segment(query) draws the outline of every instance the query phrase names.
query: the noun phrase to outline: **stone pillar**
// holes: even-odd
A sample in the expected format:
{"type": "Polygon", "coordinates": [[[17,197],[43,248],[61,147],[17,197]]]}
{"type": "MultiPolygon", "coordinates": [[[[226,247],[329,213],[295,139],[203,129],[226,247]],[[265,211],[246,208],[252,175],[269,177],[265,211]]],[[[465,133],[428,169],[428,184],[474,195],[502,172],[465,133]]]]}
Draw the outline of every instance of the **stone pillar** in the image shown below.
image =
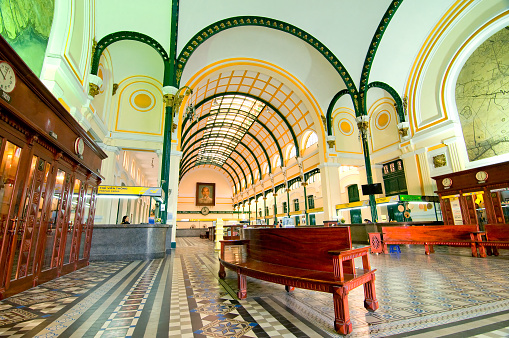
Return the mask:
{"type": "Polygon", "coordinates": [[[215,251],[219,251],[221,247],[221,245],[220,241],[223,240],[223,227],[224,223],[222,219],[220,218],[219,217],[216,221],[216,226],[215,247],[215,251]]]}
{"type": "Polygon", "coordinates": [[[459,152],[458,143],[458,138],[456,137],[452,137],[443,141],[444,144],[447,145],[449,152],[449,156],[451,163],[451,167],[453,171],[454,172],[461,171],[465,168],[460,156],[459,152]]]}
{"type": "Polygon", "coordinates": [[[429,161],[428,163],[427,152],[425,148],[422,148],[415,151],[418,159],[422,182],[423,186],[421,188],[425,196],[426,195],[434,195],[433,188],[433,181],[430,176],[429,161]]]}
{"type": "MultiPolygon", "coordinates": [[[[99,220],[95,224],[117,224],[117,218],[116,220],[119,203],[119,198],[109,198],[105,199],[101,198],[97,200],[95,218],[99,220]]],[[[105,185],[116,185],[115,177],[117,162],[117,156],[120,152],[120,148],[99,143],[99,145],[103,151],[107,154],[108,158],[102,161],[101,173],[106,179],[100,184],[105,185]]]]}
{"type": "Polygon", "coordinates": [[[324,213],[324,220],[331,220],[336,219],[336,205],[341,203],[341,197],[339,189],[340,187],[339,173],[339,169],[341,165],[338,163],[328,162],[320,165],[321,182],[322,194],[324,213]]]}

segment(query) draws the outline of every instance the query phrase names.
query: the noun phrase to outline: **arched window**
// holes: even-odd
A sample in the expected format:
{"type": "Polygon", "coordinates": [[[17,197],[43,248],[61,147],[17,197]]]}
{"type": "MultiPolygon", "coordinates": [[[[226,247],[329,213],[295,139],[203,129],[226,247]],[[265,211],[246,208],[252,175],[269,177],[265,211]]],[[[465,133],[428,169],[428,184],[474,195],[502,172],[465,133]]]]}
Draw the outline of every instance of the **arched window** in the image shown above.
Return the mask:
{"type": "Polygon", "coordinates": [[[318,138],[316,133],[315,132],[311,132],[307,138],[306,143],[304,148],[306,149],[313,145],[318,143],[318,138]]]}
{"type": "Polygon", "coordinates": [[[288,147],[286,153],[286,159],[289,160],[294,157],[296,156],[296,150],[295,146],[291,145],[289,146],[288,147]]]}
{"type": "Polygon", "coordinates": [[[273,165],[274,167],[278,167],[281,166],[280,161],[280,157],[279,155],[275,155],[273,161],[273,165]]]}
{"type": "Polygon", "coordinates": [[[269,168],[268,164],[266,161],[262,166],[262,173],[263,175],[268,174],[269,168]]]}

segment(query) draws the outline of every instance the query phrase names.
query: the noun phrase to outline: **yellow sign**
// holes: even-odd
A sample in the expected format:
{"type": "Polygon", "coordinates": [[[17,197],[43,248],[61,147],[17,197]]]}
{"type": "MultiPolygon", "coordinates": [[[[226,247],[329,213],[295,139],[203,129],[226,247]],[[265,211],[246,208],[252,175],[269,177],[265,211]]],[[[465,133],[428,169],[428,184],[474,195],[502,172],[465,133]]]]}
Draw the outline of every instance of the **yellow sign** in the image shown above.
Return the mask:
{"type": "Polygon", "coordinates": [[[356,201],[358,202],[353,202],[341,204],[336,205],[336,209],[341,209],[358,207],[367,206],[369,202],[367,201],[356,201]]]}
{"type": "Polygon", "coordinates": [[[102,185],[98,187],[98,195],[126,195],[143,196],[147,196],[162,197],[162,187],[142,187],[120,186],[102,186],[102,185]]]}
{"type": "Polygon", "coordinates": [[[308,209],[307,212],[308,213],[312,213],[323,212],[323,207],[319,207],[319,208],[308,209]]]}

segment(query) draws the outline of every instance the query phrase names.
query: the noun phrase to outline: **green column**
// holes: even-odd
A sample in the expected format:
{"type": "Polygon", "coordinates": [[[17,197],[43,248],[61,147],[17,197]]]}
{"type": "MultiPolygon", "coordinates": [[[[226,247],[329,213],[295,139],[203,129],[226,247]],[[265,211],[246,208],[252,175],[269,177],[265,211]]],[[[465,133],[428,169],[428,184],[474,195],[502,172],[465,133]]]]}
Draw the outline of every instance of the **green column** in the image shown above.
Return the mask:
{"type": "Polygon", "coordinates": [[[274,223],[278,224],[277,223],[277,215],[276,217],[277,211],[277,203],[276,201],[277,193],[275,193],[273,194],[274,198],[274,223]]]}
{"type": "Polygon", "coordinates": [[[257,200],[255,197],[255,224],[257,224],[258,215],[257,204],[257,200]]]}
{"type": "MultiPolygon", "coordinates": [[[[366,171],[367,183],[369,184],[373,184],[371,165],[370,159],[369,148],[367,137],[368,128],[366,126],[365,131],[361,131],[362,142],[364,158],[366,171]]],[[[371,213],[371,222],[377,222],[378,218],[377,213],[375,195],[369,195],[369,201],[371,213]]]]}
{"type": "MultiPolygon", "coordinates": [[[[171,106],[167,106],[165,109],[164,136],[161,169],[161,185],[164,197],[165,211],[159,213],[163,224],[167,224],[167,216],[169,192],[169,179],[171,156],[171,133],[173,122],[173,115],[174,113],[171,106]]],[[[175,69],[177,50],[178,18],[178,14],[179,0],[172,0],[172,13],[170,37],[169,60],[165,60],[163,86],[178,86],[175,69]]]]}
{"type": "Polygon", "coordinates": [[[307,183],[303,182],[302,185],[304,188],[304,195],[305,207],[305,211],[306,225],[309,225],[309,218],[307,210],[308,209],[307,196],[307,191],[306,189],[307,183]]]}
{"type": "Polygon", "coordinates": [[[287,217],[290,217],[290,194],[289,196],[290,189],[287,188],[286,190],[287,196],[287,217]]]}
{"type": "Polygon", "coordinates": [[[263,202],[264,200],[263,205],[263,214],[265,217],[264,216],[264,221],[267,222],[267,218],[266,217],[268,216],[266,210],[267,212],[266,205],[266,201],[267,197],[266,199],[265,195],[264,193],[263,202]]]}

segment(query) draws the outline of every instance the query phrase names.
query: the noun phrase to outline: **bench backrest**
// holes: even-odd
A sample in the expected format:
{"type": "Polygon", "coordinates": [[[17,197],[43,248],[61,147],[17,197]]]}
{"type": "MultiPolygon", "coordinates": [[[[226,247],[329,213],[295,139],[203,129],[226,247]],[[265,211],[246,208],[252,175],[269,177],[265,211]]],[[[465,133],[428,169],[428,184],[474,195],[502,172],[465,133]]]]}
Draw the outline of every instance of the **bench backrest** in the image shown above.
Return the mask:
{"type": "Polygon", "coordinates": [[[391,240],[396,241],[419,241],[423,242],[430,241],[452,241],[457,240],[461,241],[466,240],[470,240],[470,233],[477,231],[477,225],[445,225],[443,226],[413,226],[391,227],[382,227],[383,241],[387,241],[391,240]]]}
{"type": "Polygon", "coordinates": [[[485,230],[487,235],[487,239],[493,241],[509,241],[509,224],[486,224],[485,226],[485,230]]]}
{"type": "Polygon", "coordinates": [[[330,250],[351,249],[351,244],[350,227],[346,226],[342,227],[314,228],[280,228],[244,229],[244,239],[250,240],[248,248],[248,256],[254,259],[270,263],[299,268],[329,272],[333,272],[332,257],[328,252],[330,250]]]}

